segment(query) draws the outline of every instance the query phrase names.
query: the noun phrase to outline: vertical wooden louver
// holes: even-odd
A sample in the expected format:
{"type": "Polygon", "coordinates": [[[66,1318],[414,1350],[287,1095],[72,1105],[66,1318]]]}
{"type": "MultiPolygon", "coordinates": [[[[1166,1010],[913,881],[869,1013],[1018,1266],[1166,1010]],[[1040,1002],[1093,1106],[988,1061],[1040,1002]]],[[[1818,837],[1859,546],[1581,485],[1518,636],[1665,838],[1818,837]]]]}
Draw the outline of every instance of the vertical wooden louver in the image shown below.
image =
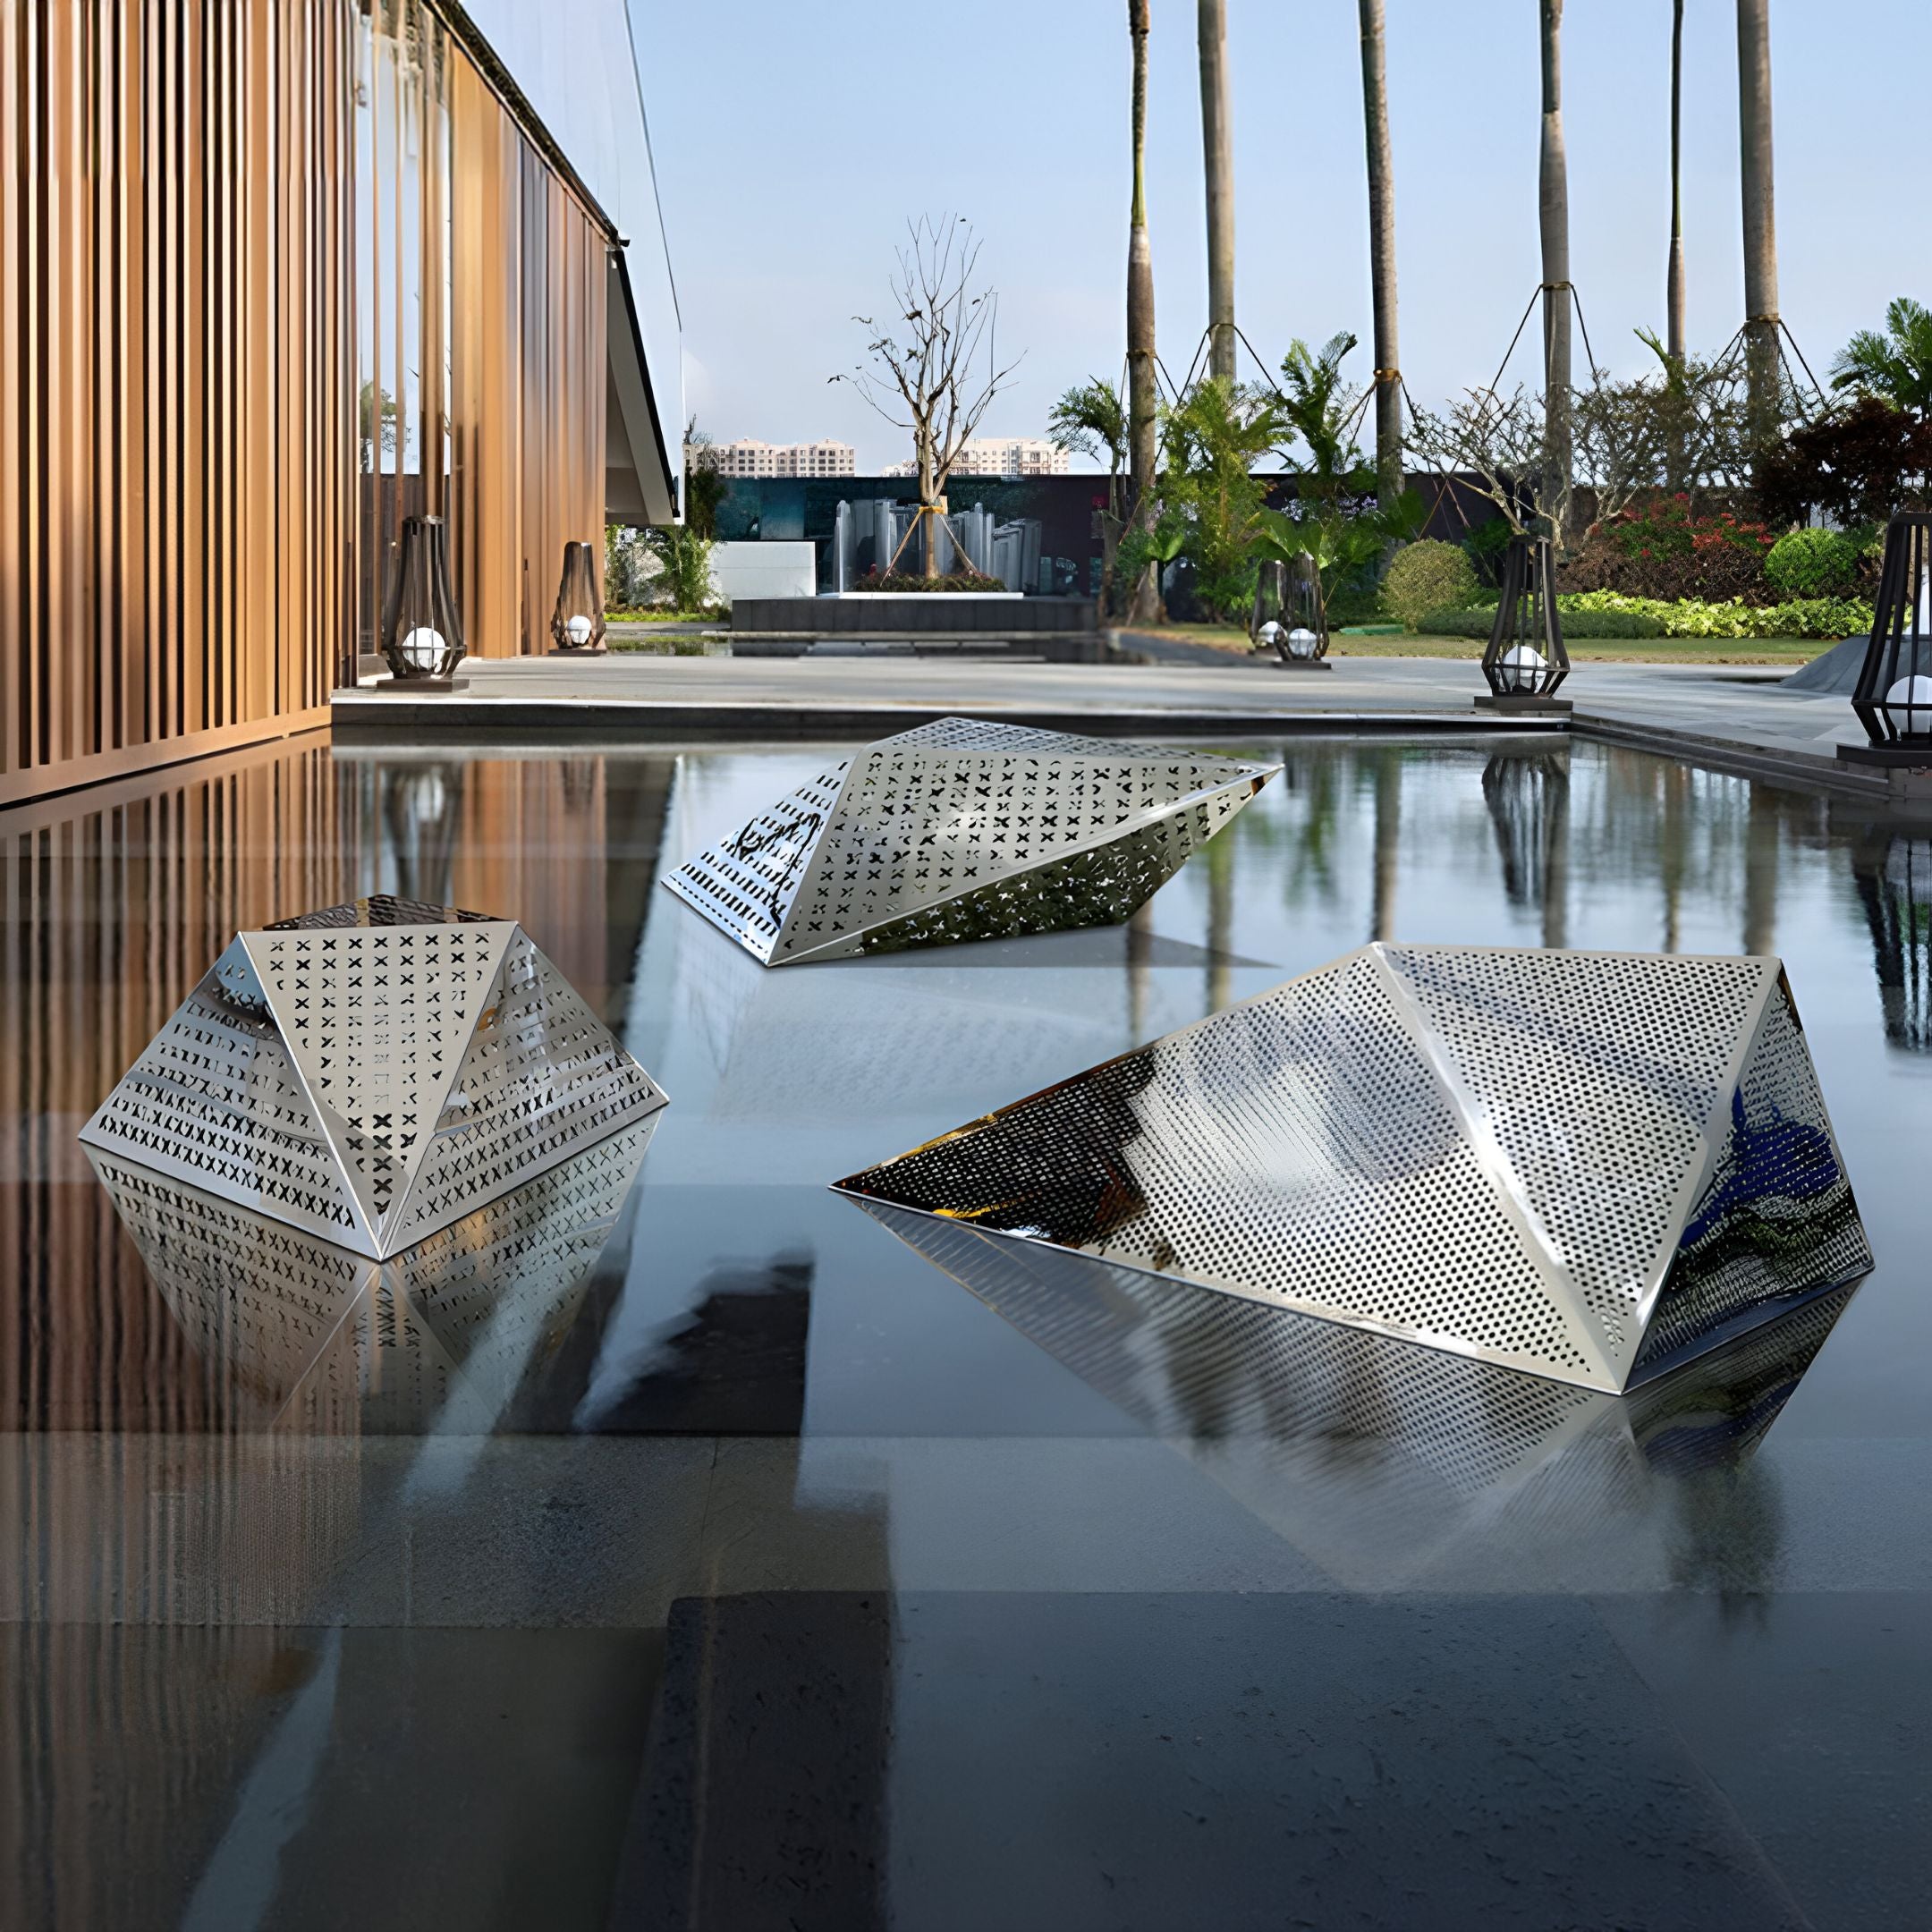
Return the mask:
{"type": "Polygon", "coordinates": [[[11,0],[0,12],[0,321],[4,321],[0,383],[0,801],[124,771],[319,720],[348,631],[354,338],[348,193],[355,12],[340,0],[11,0]]]}
{"type": "Polygon", "coordinates": [[[546,621],[565,541],[600,541],[604,504],[607,223],[513,106],[497,72],[428,0],[0,0],[0,803],[326,723],[327,694],[373,639],[402,516],[428,509],[447,517],[458,598],[471,652],[495,656],[547,647],[546,621]]]}

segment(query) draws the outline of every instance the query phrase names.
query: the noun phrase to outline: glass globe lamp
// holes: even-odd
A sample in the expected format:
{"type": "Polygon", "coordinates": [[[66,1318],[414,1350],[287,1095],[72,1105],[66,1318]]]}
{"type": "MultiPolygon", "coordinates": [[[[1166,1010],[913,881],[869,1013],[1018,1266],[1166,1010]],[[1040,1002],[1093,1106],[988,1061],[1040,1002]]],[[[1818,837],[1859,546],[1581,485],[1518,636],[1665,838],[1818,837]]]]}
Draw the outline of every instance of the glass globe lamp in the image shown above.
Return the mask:
{"type": "Polygon", "coordinates": [[[572,541],[565,544],[557,598],[550,626],[555,651],[573,653],[602,652],[605,648],[606,624],[597,588],[594,551],[589,542],[572,541]]]}
{"type": "Polygon", "coordinates": [[[452,674],[466,654],[462,626],[450,588],[445,524],[438,516],[412,516],[403,520],[395,571],[382,621],[380,646],[393,673],[393,686],[416,690],[448,688],[452,674]]]}

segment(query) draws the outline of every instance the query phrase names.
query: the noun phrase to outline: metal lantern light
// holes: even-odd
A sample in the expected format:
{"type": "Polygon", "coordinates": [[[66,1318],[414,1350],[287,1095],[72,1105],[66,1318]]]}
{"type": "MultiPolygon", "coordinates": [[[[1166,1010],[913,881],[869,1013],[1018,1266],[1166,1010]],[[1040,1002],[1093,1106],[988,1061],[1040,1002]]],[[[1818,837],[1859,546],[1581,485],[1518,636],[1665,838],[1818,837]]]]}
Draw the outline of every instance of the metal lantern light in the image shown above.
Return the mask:
{"type": "Polygon", "coordinates": [[[1505,556],[1497,614],[1481,665],[1491,695],[1475,699],[1476,705],[1505,709],[1570,709],[1569,702],[1554,695],[1570,670],[1556,606],[1552,546],[1547,538],[1513,538],[1505,556]]]}
{"type": "Polygon", "coordinates": [[[1873,747],[1919,754],[1911,762],[1932,766],[1932,513],[1897,513],[1889,521],[1872,630],[1852,702],[1873,747]]]}
{"type": "Polygon", "coordinates": [[[1279,558],[1267,558],[1259,563],[1249,629],[1251,640],[1258,648],[1273,648],[1274,637],[1267,633],[1279,631],[1286,597],[1286,567],[1279,558]]]}
{"type": "Polygon", "coordinates": [[[1288,566],[1284,629],[1275,644],[1280,661],[1288,667],[1301,669],[1326,669],[1329,636],[1318,566],[1309,551],[1299,552],[1288,566]]]}
{"type": "Polygon", "coordinates": [[[572,541],[565,544],[557,601],[549,628],[557,651],[574,653],[605,650],[606,624],[597,585],[594,553],[589,542],[572,541]]]}
{"type": "Polygon", "coordinates": [[[461,623],[450,589],[445,525],[439,516],[411,516],[403,520],[398,561],[381,625],[381,648],[397,683],[417,689],[448,688],[451,674],[466,654],[461,623]]]}

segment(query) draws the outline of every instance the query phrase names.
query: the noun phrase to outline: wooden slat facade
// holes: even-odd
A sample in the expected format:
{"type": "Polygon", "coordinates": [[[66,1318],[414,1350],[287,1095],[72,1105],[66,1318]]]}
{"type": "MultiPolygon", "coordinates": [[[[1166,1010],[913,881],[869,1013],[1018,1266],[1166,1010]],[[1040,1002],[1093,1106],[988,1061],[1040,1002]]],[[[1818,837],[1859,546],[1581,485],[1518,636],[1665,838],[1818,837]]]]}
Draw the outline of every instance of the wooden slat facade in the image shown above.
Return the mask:
{"type": "Polygon", "coordinates": [[[0,804],[324,724],[328,692],[372,640],[402,516],[421,508],[445,514],[469,648],[490,656],[543,648],[564,542],[600,533],[605,470],[606,223],[544,152],[431,0],[0,0],[0,804]]]}

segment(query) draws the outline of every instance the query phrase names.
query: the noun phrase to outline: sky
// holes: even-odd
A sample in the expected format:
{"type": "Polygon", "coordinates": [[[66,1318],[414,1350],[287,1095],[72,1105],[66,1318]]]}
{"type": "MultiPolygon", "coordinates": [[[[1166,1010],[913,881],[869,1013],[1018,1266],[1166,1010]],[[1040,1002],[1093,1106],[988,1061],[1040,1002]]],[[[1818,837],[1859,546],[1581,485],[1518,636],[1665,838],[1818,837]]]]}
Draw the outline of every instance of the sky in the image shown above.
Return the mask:
{"type": "MultiPolygon", "coordinates": [[[[946,210],[970,217],[983,241],[982,279],[998,291],[1001,360],[1025,353],[980,434],[1040,435],[1057,395],[1089,375],[1117,379],[1123,361],[1131,56],[1125,0],[994,0],[894,7],[872,0],[629,0],[683,331],[687,413],[716,439],[839,437],[857,445],[861,473],[909,454],[910,443],[832,377],[861,360],[866,335],[854,316],[878,313],[907,218],[946,210]]],[[[1385,0],[1402,371],[1424,407],[1490,378],[1539,279],[1537,218],[1538,108],[1537,0],[1385,0]]],[[[1932,197],[1897,189],[1914,174],[1912,79],[1932,71],[1932,0],[1770,0],[1781,311],[1818,374],[1854,328],[1877,326],[1893,295],[1931,296],[1932,197]]],[[[1356,0],[1227,0],[1235,156],[1237,322],[1272,369],[1295,336],[1318,343],[1345,328],[1363,341],[1345,365],[1360,385],[1373,368],[1356,0]]],[[[1668,224],[1669,0],[1569,0],[1563,33],[1572,273],[1597,362],[1623,375],[1652,362],[1632,330],[1662,326],[1668,224]]],[[[1743,320],[1734,7],[1731,0],[1687,0],[1685,35],[1683,206],[1690,349],[1716,353],[1743,320]]],[[[1178,381],[1206,325],[1205,232],[1195,0],[1152,0],[1148,170],[1160,358],[1178,381]]],[[[1534,347],[1518,350],[1510,376],[1534,378],[1534,347]]]]}

